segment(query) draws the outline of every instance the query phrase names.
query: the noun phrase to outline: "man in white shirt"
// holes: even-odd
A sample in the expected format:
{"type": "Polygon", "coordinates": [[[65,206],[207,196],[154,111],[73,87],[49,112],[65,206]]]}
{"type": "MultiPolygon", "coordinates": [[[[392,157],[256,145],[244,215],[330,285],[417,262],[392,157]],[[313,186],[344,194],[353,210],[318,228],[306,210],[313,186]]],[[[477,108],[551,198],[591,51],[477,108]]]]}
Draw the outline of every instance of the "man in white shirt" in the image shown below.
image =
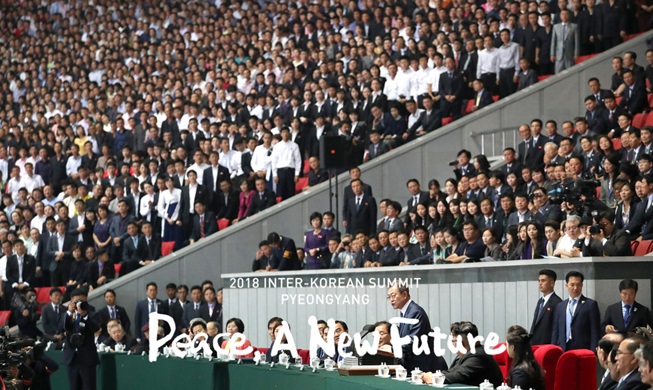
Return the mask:
{"type": "Polygon", "coordinates": [[[427,83],[427,90],[433,101],[433,105],[435,108],[439,107],[440,96],[439,91],[439,82],[441,74],[447,71],[446,67],[443,64],[443,57],[441,53],[436,52],[433,58],[434,60],[434,68],[430,72],[430,78],[427,83]]]}
{"type": "Polygon", "coordinates": [[[79,148],[76,144],[72,144],[71,149],[72,155],[68,159],[66,163],[66,174],[70,177],[74,179],[78,179],[78,169],[82,163],[82,159],[79,153],[79,148]]]}
{"type": "Polygon", "coordinates": [[[251,163],[252,170],[255,172],[256,176],[265,178],[268,183],[268,188],[273,188],[272,183],[272,166],[271,164],[272,160],[271,156],[272,152],[272,133],[267,131],[263,132],[263,143],[255,148],[252,156],[251,163]]]}
{"type": "Polygon", "coordinates": [[[495,49],[492,37],[489,35],[484,38],[484,50],[479,51],[478,56],[478,60],[476,74],[476,78],[482,80],[486,89],[494,95],[497,88],[497,76],[499,72],[499,62],[497,49],[495,49]]]}
{"type": "Polygon", "coordinates": [[[290,140],[290,131],[288,127],[283,127],[281,130],[282,141],[275,145],[271,158],[273,177],[274,182],[277,183],[277,194],[284,200],[294,195],[295,184],[298,180],[302,165],[302,160],[298,145],[290,140]]]}
{"type": "Polygon", "coordinates": [[[203,186],[203,171],[210,166],[205,162],[205,154],[199,149],[194,152],[193,157],[194,163],[187,170],[194,170],[197,174],[197,183],[203,186]]]}
{"type": "Polygon", "coordinates": [[[37,188],[41,188],[45,186],[44,182],[40,175],[34,173],[33,169],[33,165],[30,161],[25,164],[25,174],[20,178],[19,188],[26,188],[30,194],[33,190],[37,188]]]}
{"type": "Polygon", "coordinates": [[[513,93],[517,90],[517,83],[520,70],[519,62],[520,58],[520,45],[511,41],[510,30],[504,28],[500,34],[502,45],[496,50],[498,54],[499,78],[498,82],[499,88],[499,95],[501,99],[513,93]]]}

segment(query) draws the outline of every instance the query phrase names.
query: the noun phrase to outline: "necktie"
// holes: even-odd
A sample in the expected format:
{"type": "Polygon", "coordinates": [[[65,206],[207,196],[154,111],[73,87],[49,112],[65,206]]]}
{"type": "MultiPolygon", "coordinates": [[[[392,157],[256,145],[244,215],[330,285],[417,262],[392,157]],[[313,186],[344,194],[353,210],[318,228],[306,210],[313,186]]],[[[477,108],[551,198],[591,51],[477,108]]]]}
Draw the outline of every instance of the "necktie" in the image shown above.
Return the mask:
{"type": "Polygon", "coordinates": [[[59,313],[59,309],[58,305],[55,305],[54,308],[55,313],[57,316],[58,318],[59,313]]]}
{"type": "MultiPolygon", "coordinates": [[[[229,205],[228,204],[228,194],[225,193],[224,196],[224,198],[225,206],[229,205]]],[[[260,195],[261,197],[261,201],[262,199],[262,194],[260,195]]]]}
{"type": "Polygon", "coordinates": [[[416,206],[418,203],[418,197],[419,196],[415,195],[413,201],[413,206],[416,206]]]}
{"type": "Polygon", "coordinates": [[[209,304],[209,317],[211,317],[213,313],[214,306],[213,304],[209,304]]]}
{"type": "Polygon", "coordinates": [[[111,311],[111,319],[115,319],[116,317],[115,307],[114,309],[112,306],[111,311]]]}
{"type": "Polygon", "coordinates": [[[610,111],[609,114],[609,120],[612,121],[613,119],[613,111],[610,111]]]}
{"type": "Polygon", "coordinates": [[[98,262],[98,272],[99,276],[102,276],[102,273],[104,264],[102,262],[98,262]]]}
{"type": "Polygon", "coordinates": [[[567,24],[563,24],[563,40],[566,40],[567,34],[567,24]]]}
{"type": "Polygon", "coordinates": [[[421,255],[424,256],[426,252],[425,247],[421,246],[420,251],[421,255]]]}
{"type": "Polygon", "coordinates": [[[132,239],[134,244],[134,247],[137,248],[138,246],[138,241],[137,237],[133,237],[132,239]]]}
{"type": "Polygon", "coordinates": [[[544,299],[542,296],[538,301],[537,310],[536,321],[539,321],[543,313],[544,309],[544,299]]]}
{"type": "Polygon", "coordinates": [[[477,95],[475,103],[476,104],[474,105],[478,107],[480,104],[481,95],[480,91],[477,95]]]}
{"type": "Polygon", "coordinates": [[[77,316],[75,320],[75,329],[77,333],[78,333],[80,329],[81,317],[82,316],[78,315],[77,316]]]}
{"type": "Polygon", "coordinates": [[[626,304],[625,306],[624,304],[624,313],[623,317],[624,325],[626,326],[628,322],[630,314],[631,305],[626,304]]]}
{"type": "Polygon", "coordinates": [[[492,220],[489,218],[487,218],[486,222],[486,226],[491,228],[492,226],[492,220]]]}
{"type": "Polygon", "coordinates": [[[194,308],[194,310],[197,310],[195,311],[199,310],[199,304],[195,303],[194,308]]]}
{"type": "Polygon", "coordinates": [[[150,304],[149,313],[152,313],[156,311],[156,310],[155,306],[154,301],[150,301],[150,304]]]}
{"type": "Polygon", "coordinates": [[[460,52],[456,52],[455,59],[455,63],[457,69],[459,66],[459,64],[460,52]]]}
{"type": "Polygon", "coordinates": [[[204,217],[202,216],[200,216],[200,237],[203,238],[205,237],[204,224],[204,217]]]}
{"type": "Polygon", "coordinates": [[[360,197],[357,197],[356,200],[356,205],[357,209],[360,208],[360,197]]]}
{"type": "Polygon", "coordinates": [[[573,317],[574,313],[574,309],[576,302],[577,298],[572,298],[569,302],[569,308],[566,315],[566,327],[567,333],[566,342],[568,342],[572,339],[572,335],[571,324],[573,317]]]}

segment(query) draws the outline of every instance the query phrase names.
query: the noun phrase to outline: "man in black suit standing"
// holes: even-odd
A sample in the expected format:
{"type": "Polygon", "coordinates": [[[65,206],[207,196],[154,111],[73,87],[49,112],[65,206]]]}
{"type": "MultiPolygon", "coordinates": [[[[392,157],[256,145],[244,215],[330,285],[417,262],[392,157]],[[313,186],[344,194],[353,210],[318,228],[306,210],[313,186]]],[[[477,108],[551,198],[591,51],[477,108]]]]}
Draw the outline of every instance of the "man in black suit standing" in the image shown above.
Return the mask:
{"type": "Polygon", "coordinates": [[[218,231],[217,221],[214,214],[209,211],[205,211],[205,204],[198,199],[195,203],[195,214],[193,218],[192,229],[190,237],[190,245],[218,231]]]}
{"type": "Polygon", "coordinates": [[[146,299],[139,301],[136,307],[134,321],[135,338],[142,340],[146,340],[142,330],[145,324],[149,323],[149,317],[150,313],[157,312],[161,314],[168,314],[163,310],[162,301],[157,299],[158,289],[156,282],[149,282],[146,287],[146,299]]]}
{"type": "Polygon", "coordinates": [[[230,179],[229,169],[219,164],[219,151],[211,151],[209,156],[210,166],[203,171],[203,183],[208,195],[208,201],[207,205],[210,210],[219,210],[220,192],[220,183],[225,179],[230,179]]]}
{"type": "Polygon", "coordinates": [[[61,304],[63,295],[61,290],[55,287],[51,289],[49,295],[50,299],[50,303],[44,306],[43,305],[41,316],[43,331],[45,338],[57,345],[56,348],[60,349],[63,342],[63,334],[60,330],[59,326],[62,318],[66,311],[66,307],[61,304]]]}
{"type": "Polygon", "coordinates": [[[553,270],[548,269],[544,269],[539,272],[538,281],[539,290],[543,296],[538,300],[530,332],[532,345],[549,344],[551,340],[554,312],[555,306],[563,300],[554,292],[557,275],[553,270]]]}
{"type": "Polygon", "coordinates": [[[122,264],[121,271],[121,275],[125,275],[137,269],[142,265],[141,262],[146,259],[141,258],[140,237],[137,224],[134,222],[130,222],[127,227],[127,236],[123,242],[122,264]]]}
{"type": "Polygon", "coordinates": [[[49,257],[49,268],[52,286],[62,286],[66,284],[70,267],[72,253],[71,250],[75,242],[75,238],[66,235],[66,224],[62,219],[56,222],[56,234],[51,234],[46,251],[46,256],[49,257]]]}
{"type": "Polygon", "coordinates": [[[348,233],[356,233],[361,232],[369,236],[375,233],[376,229],[377,210],[376,201],[373,197],[364,194],[363,189],[363,184],[360,179],[356,179],[351,182],[351,186],[354,197],[348,200],[347,209],[343,216],[343,221],[348,233]]]}
{"type": "Polygon", "coordinates": [[[505,178],[510,173],[515,173],[519,177],[521,173],[522,164],[517,160],[517,155],[515,149],[511,147],[506,147],[503,152],[503,158],[505,163],[500,169],[503,173],[505,178]]]}
{"type": "MultiPolygon", "coordinates": [[[[195,214],[194,203],[200,201],[204,204],[206,204],[207,196],[208,195],[203,186],[197,182],[197,174],[194,170],[190,170],[187,172],[188,184],[182,187],[181,195],[179,205],[179,220],[181,220],[183,226],[188,226],[190,225],[195,214]]],[[[184,229],[184,238],[187,239],[190,233],[189,229],[184,229]]]]}
{"type": "Polygon", "coordinates": [[[36,261],[34,257],[26,253],[26,248],[24,242],[20,239],[16,239],[13,246],[15,254],[7,259],[6,272],[6,277],[9,285],[14,292],[23,292],[28,288],[34,286],[34,282],[36,269],[36,261]]]}
{"type": "Polygon", "coordinates": [[[101,335],[106,338],[110,337],[107,331],[107,323],[111,320],[118,320],[121,325],[122,325],[125,332],[130,333],[131,329],[131,323],[125,308],[116,304],[116,294],[114,290],[108,289],[104,295],[106,306],[95,313],[94,319],[101,329],[101,335]]]}
{"type": "MultiPolygon", "coordinates": [[[[589,95],[585,98],[584,103],[586,108],[585,119],[587,120],[590,131],[596,134],[602,135],[607,134],[612,127],[611,122],[609,118],[610,114],[605,107],[602,100],[600,105],[599,103],[594,95],[589,95]]],[[[614,102],[614,97],[609,90],[608,93],[614,102]]]]}
{"type": "Polygon", "coordinates": [[[399,310],[402,318],[413,319],[418,319],[417,323],[412,325],[401,323],[399,326],[399,334],[402,338],[407,336],[411,339],[410,342],[402,347],[402,365],[409,373],[417,367],[424,372],[440,370],[447,370],[447,365],[443,358],[435,355],[435,353],[415,355],[412,348],[414,338],[420,338],[432,331],[429,319],[424,309],[411,299],[409,289],[407,286],[395,283],[388,288],[387,298],[393,309],[399,310]]]}
{"type": "Polygon", "coordinates": [[[250,204],[247,212],[247,216],[251,216],[268,208],[276,204],[276,199],[275,194],[271,190],[267,189],[267,183],[265,177],[257,177],[255,183],[255,187],[256,189],[250,204]]]}
{"type": "Polygon", "coordinates": [[[181,331],[183,327],[183,308],[179,305],[177,297],[178,288],[175,283],[168,283],[166,286],[167,299],[163,301],[163,311],[170,315],[174,320],[176,329],[175,330],[175,335],[178,335],[181,331]]]}
{"type": "MultiPolygon", "coordinates": [[[[347,185],[344,187],[343,200],[343,215],[347,213],[348,207],[348,200],[354,197],[351,185],[347,185]]],[[[350,180],[352,181],[356,179],[361,179],[361,172],[360,168],[356,167],[351,167],[349,171],[350,180]]],[[[372,189],[370,185],[363,183],[363,192],[370,197],[373,196],[372,189]]]]}
{"type": "Polygon", "coordinates": [[[221,305],[217,302],[215,289],[212,287],[207,287],[204,291],[205,304],[199,308],[199,317],[203,319],[207,322],[214,321],[218,322],[220,314],[220,312],[222,309],[221,305]]]}
{"type": "Polygon", "coordinates": [[[623,279],[619,285],[619,290],[621,297],[621,301],[611,305],[606,308],[605,316],[600,328],[604,330],[606,334],[618,332],[622,333],[629,332],[634,332],[637,327],[644,327],[651,325],[650,309],[635,301],[638,289],[638,283],[631,279],[623,279]]]}
{"type": "Polygon", "coordinates": [[[94,340],[94,334],[99,330],[99,326],[89,313],[90,309],[89,305],[86,301],[76,302],[71,300],[68,307],[68,310],[64,316],[62,329],[65,333],[66,343],[65,341],[62,357],[62,363],[68,366],[68,378],[71,390],[92,390],[96,389],[96,367],[99,363],[99,359],[94,340]]]}
{"type": "Polygon", "coordinates": [[[569,298],[557,304],[554,310],[553,329],[551,343],[559,346],[565,351],[580,349],[588,349],[594,352],[601,336],[600,321],[600,315],[597,302],[582,295],[582,290],[584,279],[584,275],[577,271],[569,271],[565,278],[565,285],[569,293],[569,298]]]}
{"type": "Polygon", "coordinates": [[[518,144],[518,161],[524,166],[535,166],[542,163],[544,154],[544,148],[534,144],[534,140],[532,136],[530,127],[526,124],[522,124],[519,128],[519,134],[523,141],[518,144]]]}
{"type": "Polygon", "coordinates": [[[462,104],[462,96],[464,89],[464,81],[462,76],[455,68],[455,63],[454,58],[448,57],[445,60],[445,66],[448,70],[440,75],[439,85],[440,101],[440,107],[443,117],[447,117],[452,116],[453,120],[455,120],[461,116],[462,104]]]}
{"type": "Polygon", "coordinates": [[[202,306],[207,304],[203,300],[203,296],[201,287],[199,285],[191,286],[191,301],[187,303],[187,306],[184,310],[183,317],[182,321],[185,328],[189,328],[191,320],[195,319],[200,317],[200,310],[202,306]]]}

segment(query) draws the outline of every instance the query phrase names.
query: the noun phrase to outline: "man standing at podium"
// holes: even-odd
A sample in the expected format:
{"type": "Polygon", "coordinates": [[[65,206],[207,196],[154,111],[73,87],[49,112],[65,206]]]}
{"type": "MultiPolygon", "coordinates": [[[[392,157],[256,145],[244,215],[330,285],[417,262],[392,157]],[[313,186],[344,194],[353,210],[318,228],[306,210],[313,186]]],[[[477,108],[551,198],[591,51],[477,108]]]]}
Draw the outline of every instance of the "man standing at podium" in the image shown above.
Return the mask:
{"type": "Polygon", "coordinates": [[[418,319],[417,323],[412,325],[404,324],[399,324],[399,333],[400,337],[410,336],[410,342],[402,347],[403,356],[399,363],[409,372],[417,368],[425,372],[434,372],[437,370],[447,370],[447,365],[443,358],[435,355],[433,350],[429,354],[413,355],[413,342],[414,338],[419,338],[423,335],[427,335],[432,330],[428,316],[422,307],[410,299],[409,288],[401,284],[395,283],[388,290],[387,298],[393,308],[400,311],[400,316],[403,318],[418,319]]]}

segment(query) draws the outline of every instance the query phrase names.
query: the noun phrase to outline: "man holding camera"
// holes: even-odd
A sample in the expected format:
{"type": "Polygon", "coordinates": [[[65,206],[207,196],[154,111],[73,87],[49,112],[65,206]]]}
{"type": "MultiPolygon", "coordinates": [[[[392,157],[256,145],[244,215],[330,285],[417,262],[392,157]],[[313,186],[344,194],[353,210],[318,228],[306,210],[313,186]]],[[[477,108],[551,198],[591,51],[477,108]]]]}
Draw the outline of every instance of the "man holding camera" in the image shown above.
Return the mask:
{"type": "Polygon", "coordinates": [[[614,211],[607,210],[599,213],[594,214],[596,223],[590,227],[589,231],[592,238],[590,242],[590,251],[593,256],[632,256],[632,253],[629,236],[627,232],[615,228],[614,223],[614,211]]]}
{"type": "Polygon", "coordinates": [[[63,351],[62,359],[62,363],[68,366],[68,376],[71,390],[96,390],[96,367],[99,363],[99,359],[94,340],[94,334],[99,330],[99,326],[92,320],[89,314],[90,307],[87,302],[78,300],[71,300],[68,306],[68,310],[63,320],[63,329],[65,333],[66,341],[63,351]]]}

